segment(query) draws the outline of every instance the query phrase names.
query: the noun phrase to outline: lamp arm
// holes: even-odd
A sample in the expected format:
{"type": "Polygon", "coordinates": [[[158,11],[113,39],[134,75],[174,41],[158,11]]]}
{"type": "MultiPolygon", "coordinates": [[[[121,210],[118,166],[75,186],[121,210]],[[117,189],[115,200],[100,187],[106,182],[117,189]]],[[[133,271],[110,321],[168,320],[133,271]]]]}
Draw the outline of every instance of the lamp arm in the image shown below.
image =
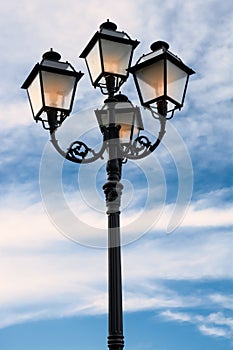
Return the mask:
{"type": "Polygon", "coordinates": [[[166,132],[165,128],[166,124],[166,122],[167,118],[163,116],[160,116],[159,120],[160,122],[160,129],[157,139],[154,144],[149,147],[149,151],[152,152],[158,147],[161,142],[162,139],[166,132]]]}
{"type": "Polygon", "coordinates": [[[84,142],[80,141],[76,141],[72,142],[66,152],[60,148],[58,141],[55,136],[55,132],[54,132],[52,133],[51,134],[51,142],[59,154],[64,158],[72,162],[82,164],[92,163],[93,162],[100,158],[103,159],[103,154],[106,148],[106,144],[104,142],[99,152],[96,153],[93,149],[89,148],[84,142]],[[85,157],[91,152],[92,156],[93,157],[87,158],[85,157]]]}
{"type": "Polygon", "coordinates": [[[121,149],[121,153],[124,158],[129,159],[135,160],[136,159],[140,159],[144,158],[150,154],[158,147],[161,142],[162,139],[165,134],[166,118],[165,116],[160,115],[159,119],[160,123],[160,129],[156,141],[152,144],[150,140],[145,136],[141,136],[137,137],[131,145],[121,149]]]}

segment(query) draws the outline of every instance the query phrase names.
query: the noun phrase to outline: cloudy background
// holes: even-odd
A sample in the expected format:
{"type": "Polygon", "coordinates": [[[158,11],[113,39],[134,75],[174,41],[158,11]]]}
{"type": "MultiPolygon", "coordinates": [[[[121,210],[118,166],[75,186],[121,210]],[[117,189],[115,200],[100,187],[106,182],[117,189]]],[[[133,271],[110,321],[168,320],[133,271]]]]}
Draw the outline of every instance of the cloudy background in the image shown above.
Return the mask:
{"type": "MultiPolygon", "coordinates": [[[[141,43],[135,51],[134,61],[149,50],[150,43],[163,39],[171,44],[169,48],[197,72],[191,77],[184,108],[170,121],[164,142],[149,160],[137,163],[129,162],[124,166],[123,175],[124,193],[122,214],[124,298],[126,349],[228,350],[232,348],[233,323],[232,310],[233,306],[232,209],[232,79],[233,6],[230,0],[221,2],[214,0],[200,1],[138,0],[98,1],[10,0],[1,5],[0,18],[1,77],[0,82],[1,145],[0,172],[1,185],[0,220],[1,233],[0,238],[0,348],[4,350],[53,349],[106,348],[107,318],[107,256],[104,246],[106,225],[101,187],[104,182],[104,162],[99,162],[93,168],[64,163],[50,146],[48,133],[33,122],[25,91],[19,89],[35,62],[41,61],[41,55],[52,47],[85,74],[78,87],[74,112],[61,136],[66,137],[70,124],[78,135],[85,133],[78,123],[87,117],[86,125],[97,132],[96,123],[89,110],[100,105],[103,98],[99,91],[92,89],[84,62],[78,56],[101,23],[108,18],[141,43]],[[61,183],[63,200],[70,210],[64,212],[60,202],[50,201],[49,193],[61,183]]],[[[122,90],[135,104],[139,104],[131,76],[122,90]]],[[[151,120],[146,127],[151,131],[150,125],[157,122],[151,120]]]]}

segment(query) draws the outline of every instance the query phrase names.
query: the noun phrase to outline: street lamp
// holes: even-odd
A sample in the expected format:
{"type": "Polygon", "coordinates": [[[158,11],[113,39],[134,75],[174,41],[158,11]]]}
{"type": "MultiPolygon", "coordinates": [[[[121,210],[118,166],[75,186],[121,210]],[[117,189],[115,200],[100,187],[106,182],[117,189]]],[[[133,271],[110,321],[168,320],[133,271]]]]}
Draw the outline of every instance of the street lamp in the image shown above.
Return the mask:
{"type": "Polygon", "coordinates": [[[141,57],[135,66],[131,67],[133,51],[139,43],[137,40],[132,40],[126,33],[117,31],[117,25],[107,20],[89,42],[80,57],[85,59],[93,87],[99,87],[102,93],[107,96],[101,109],[94,110],[103,138],[103,142],[98,153],[81,141],[73,141],[66,151],[61,148],[55,136],[56,131],[62,124],[71,111],[77,84],[83,74],[74,70],[69,62],[60,62],[61,56],[52,50],[44,54],[41,63],[36,65],[22,86],[27,91],[35,122],[41,121],[44,128],[50,131],[51,141],[58,152],[68,160],[80,164],[93,162],[103,157],[105,150],[108,158],[106,166],[107,180],[103,187],[106,198],[108,221],[108,271],[109,309],[108,346],[110,350],[120,350],[124,348],[122,298],[121,255],[120,222],[120,215],[121,195],[123,187],[120,181],[122,166],[129,158],[134,160],[146,157],[158,147],[165,133],[166,120],[172,118],[176,109],[181,109],[183,105],[189,76],[195,72],[186,66],[179,58],[168,51],[168,44],[161,40],[151,45],[152,52],[141,57]],[[159,121],[160,125],[159,133],[153,142],[140,133],[143,129],[143,122],[139,107],[133,105],[125,95],[119,93],[119,89],[128,78],[129,73],[133,74],[140,101],[143,106],[151,111],[153,117],[159,121]]]}
{"type": "Polygon", "coordinates": [[[65,119],[70,113],[72,109],[76,89],[78,81],[82,78],[83,73],[75,71],[71,64],[67,62],[60,62],[61,56],[59,53],[55,52],[52,49],[44,54],[41,63],[37,63],[22,86],[23,89],[27,89],[29,99],[33,115],[35,122],[42,121],[44,127],[53,132],[58,126],[60,126],[65,119]]]}
{"type": "Polygon", "coordinates": [[[151,45],[152,52],[141,57],[140,57],[135,66],[128,69],[133,75],[136,86],[141,103],[144,107],[149,108],[152,112],[157,110],[158,113],[164,115],[170,112],[173,114],[176,109],[181,109],[183,105],[187,88],[189,77],[190,75],[194,74],[194,71],[183,63],[180,59],[169,51],[168,52],[169,46],[165,41],[157,41],[151,45]]]}
{"type": "Polygon", "coordinates": [[[133,40],[124,32],[119,32],[116,25],[108,20],[100,26],[100,31],[97,31],[79,57],[85,59],[92,83],[94,87],[100,87],[103,93],[106,89],[106,93],[111,96],[118,91],[121,85],[127,80],[129,73],[127,69],[130,67],[134,50],[139,43],[137,40],[133,40]]]}

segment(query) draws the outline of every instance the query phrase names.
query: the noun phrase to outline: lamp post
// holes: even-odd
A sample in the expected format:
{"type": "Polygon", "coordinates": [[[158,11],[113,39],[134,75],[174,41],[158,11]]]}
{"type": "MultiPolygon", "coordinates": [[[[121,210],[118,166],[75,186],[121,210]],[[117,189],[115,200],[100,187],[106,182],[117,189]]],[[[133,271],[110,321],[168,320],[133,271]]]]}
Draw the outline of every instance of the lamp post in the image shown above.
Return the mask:
{"type": "Polygon", "coordinates": [[[105,151],[108,157],[106,166],[107,180],[103,187],[105,195],[108,219],[108,279],[109,313],[108,344],[109,350],[121,350],[124,346],[122,300],[120,217],[121,196],[123,187],[121,183],[121,174],[122,166],[128,159],[135,160],[146,157],[158,147],[165,133],[166,120],[172,118],[176,109],[181,109],[183,105],[189,76],[195,72],[183,63],[179,58],[168,51],[169,46],[166,42],[158,41],[151,45],[152,52],[141,57],[134,66],[131,66],[133,52],[139,42],[130,38],[126,33],[117,31],[117,25],[107,20],[94,35],[81,54],[80,57],[85,59],[92,84],[94,88],[99,87],[102,93],[107,96],[101,109],[94,110],[103,138],[103,142],[98,153],[81,141],[73,141],[67,151],[61,148],[55,136],[56,131],[62,124],[71,112],[77,85],[83,74],[74,70],[70,63],[60,61],[61,55],[51,50],[44,54],[41,63],[36,65],[21,87],[27,90],[33,116],[36,122],[41,121],[44,128],[50,131],[51,141],[57,151],[65,158],[70,161],[81,164],[90,163],[102,157],[105,151]],[[134,79],[141,104],[151,111],[152,116],[160,122],[160,131],[152,143],[147,137],[139,134],[143,129],[143,122],[139,107],[133,105],[125,95],[118,92],[120,88],[128,78],[129,73],[133,74],[134,79]]]}

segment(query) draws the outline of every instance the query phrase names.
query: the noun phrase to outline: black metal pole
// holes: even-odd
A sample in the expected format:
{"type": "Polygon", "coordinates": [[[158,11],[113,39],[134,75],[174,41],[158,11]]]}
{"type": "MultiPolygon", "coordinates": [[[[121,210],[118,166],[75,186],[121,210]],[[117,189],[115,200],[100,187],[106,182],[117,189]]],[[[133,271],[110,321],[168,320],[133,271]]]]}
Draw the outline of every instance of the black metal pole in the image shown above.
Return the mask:
{"type": "MultiPolygon", "coordinates": [[[[106,169],[108,176],[106,184],[103,187],[105,193],[108,219],[108,295],[109,299],[108,310],[108,344],[109,350],[122,350],[124,346],[123,325],[122,296],[121,258],[120,222],[120,213],[121,195],[123,187],[120,182],[121,176],[122,159],[118,156],[119,129],[113,122],[107,129],[107,137],[109,158],[106,169]]],[[[110,121],[112,117],[111,114],[115,112],[109,105],[110,121]]]]}
{"type": "MultiPolygon", "coordinates": [[[[109,208],[107,212],[108,216],[108,269],[109,267],[108,275],[109,283],[108,287],[109,297],[109,315],[108,344],[109,350],[122,350],[124,346],[123,325],[122,297],[122,289],[121,266],[120,225],[120,211],[115,212],[111,212],[109,208]]],[[[121,187],[117,190],[119,197],[120,195],[121,187]]],[[[110,205],[108,208],[112,207],[110,205]]]]}

